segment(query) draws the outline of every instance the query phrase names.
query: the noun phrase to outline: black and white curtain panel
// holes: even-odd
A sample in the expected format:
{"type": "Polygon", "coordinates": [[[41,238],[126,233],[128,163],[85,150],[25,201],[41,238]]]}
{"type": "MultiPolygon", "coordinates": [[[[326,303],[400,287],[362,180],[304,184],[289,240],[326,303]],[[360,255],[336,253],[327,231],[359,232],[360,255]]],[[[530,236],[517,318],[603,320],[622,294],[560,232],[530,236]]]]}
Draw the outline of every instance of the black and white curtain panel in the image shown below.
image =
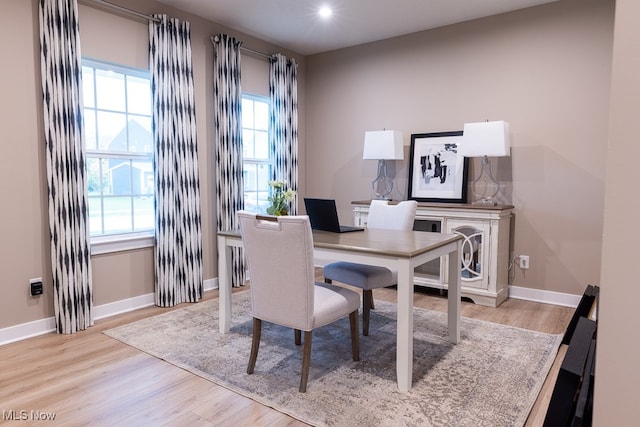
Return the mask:
{"type": "Polygon", "coordinates": [[[55,319],[58,333],[70,334],[90,327],[93,323],[92,280],[88,223],[88,208],[86,188],[85,156],[82,133],[81,80],[81,58],[77,1],[73,0],[39,0],[39,13],[41,56],[41,71],[44,113],[44,127],[46,147],[48,187],[49,220],[55,319]]]}
{"type": "Polygon", "coordinates": [[[195,302],[202,298],[203,291],[202,242],[198,159],[191,49],[190,22],[181,22],[163,15],[155,15],[156,21],[149,22],[150,53],[149,57],[152,80],[153,114],[152,125],[154,138],[156,207],[155,266],[156,284],[155,301],[157,306],[168,307],[184,302],[195,302]]]}
{"type": "MultiPolygon", "coordinates": [[[[271,114],[271,147],[274,164],[272,179],[286,180],[293,191],[298,192],[298,127],[297,104],[297,65],[294,59],[289,59],[280,54],[274,54],[270,60],[270,99],[272,107],[271,114]]],[[[290,211],[293,215],[297,214],[297,200],[293,201],[290,211]]]]}
{"type": "MultiPolygon", "coordinates": [[[[243,169],[242,146],[241,101],[241,61],[240,48],[241,42],[226,34],[220,34],[212,38],[214,49],[214,103],[215,113],[214,132],[216,167],[217,231],[230,230],[239,228],[236,212],[243,209],[243,169]]],[[[231,280],[234,287],[244,285],[244,261],[241,249],[233,248],[231,257],[232,271],[231,280]]]]}

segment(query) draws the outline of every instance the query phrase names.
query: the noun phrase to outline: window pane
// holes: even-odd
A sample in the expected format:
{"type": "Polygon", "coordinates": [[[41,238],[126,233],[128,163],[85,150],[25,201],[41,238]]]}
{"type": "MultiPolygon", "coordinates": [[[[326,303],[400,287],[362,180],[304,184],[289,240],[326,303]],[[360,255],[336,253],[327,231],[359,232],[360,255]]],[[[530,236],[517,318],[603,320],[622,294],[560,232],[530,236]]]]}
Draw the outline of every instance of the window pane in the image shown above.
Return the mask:
{"type": "Polygon", "coordinates": [[[155,218],[154,215],[154,202],[153,197],[144,196],[144,197],[133,197],[134,209],[136,214],[134,218],[134,231],[138,231],[153,230],[155,218]]]}
{"type": "Polygon", "coordinates": [[[128,111],[129,113],[138,114],[151,115],[151,96],[149,80],[132,76],[127,76],[127,91],[128,111]]]}
{"type": "Polygon", "coordinates": [[[253,192],[245,192],[244,195],[244,209],[248,211],[255,212],[259,212],[258,208],[257,193],[253,192]]]}
{"type": "Polygon", "coordinates": [[[127,124],[128,128],[128,152],[145,153],[152,153],[152,146],[151,118],[149,117],[130,116],[130,118],[127,124]]]}
{"type": "Polygon", "coordinates": [[[250,159],[254,158],[254,132],[249,129],[243,129],[243,137],[242,141],[243,151],[243,158],[250,159]]]}
{"type": "Polygon", "coordinates": [[[154,204],[155,196],[153,162],[153,141],[151,129],[151,91],[148,73],[90,60],[83,60],[83,90],[85,147],[87,151],[87,177],[89,197],[89,221],[91,236],[154,230],[154,204]]]}
{"type": "Polygon", "coordinates": [[[132,191],[131,190],[132,172],[131,161],[127,159],[108,159],[109,167],[109,174],[111,181],[112,194],[117,195],[131,195],[132,191]]]}
{"type": "Polygon", "coordinates": [[[128,232],[132,232],[132,222],[131,197],[110,197],[103,199],[104,205],[104,232],[108,234],[128,232]]]}
{"type": "Polygon", "coordinates": [[[152,159],[142,160],[135,160],[131,161],[132,194],[137,195],[144,195],[146,196],[153,195],[154,187],[154,177],[152,159]]]}
{"type": "Polygon", "coordinates": [[[111,170],[110,159],[100,159],[101,184],[102,195],[113,195],[112,188],[112,181],[110,172],[111,170]]]}
{"type": "Polygon", "coordinates": [[[253,106],[253,101],[249,99],[243,98],[242,101],[242,128],[253,128],[254,121],[253,106]]]}
{"type": "Polygon", "coordinates": [[[268,133],[265,131],[257,131],[255,134],[255,159],[268,160],[269,156],[268,133]]]}
{"type": "Polygon", "coordinates": [[[120,111],[125,111],[125,86],[124,75],[113,71],[96,69],[96,86],[97,108],[120,111]]]}
{"type": "Polygon", "coordinates": [[[127,152],[126,115],[121,113],[97,112],[98,127],[98,145],[100,150],[119,152],[127,152]]]}
{"type": "Polygon", "coordinates": [[[266,211],[269,205],[268,198],[268,192],[259,192],[258,195],[258,204],[256,212],[261,212],[266,213],[266,211]]]}
{"type": "Polygon", "coordinates": [[[101,198],[89,197],[88,204],[89,202],[89,227],[91,236],[103,234],[102,223],[102,217],[101,198]]]}
{"type": "Polygon", "coordinates": [[[267,131],[269,122],[269,107],[268,103],[264,102],[255,102],[255,129],[260,130],[267,131]]]}
{"type": "Polygon", "coordinates": [[[95,110],[85,108],[83,113],[85,145],[87,150],[95,150],[97,147],[96,125],[95,114],[95,110]]]}
{"type": "Polygon", "coordinates": [[[82,67],[83,91],[83,103],[84,107],[95,107],[94,88],[93,72],[93,68],[85,66],[82,67]]]}
{"type": "Polygon", "coordinates": [[[257,180],[258,178],[257,173],[257,169],[255,164],[244,163],[243,168],[243,181],[245,193],[257,191],[257,180]]]}
{"type": "Polygon", "coordinates": [[[268,183],[270,179],[269,146],[269,103],[267,97],[257,97],[245,95],[242,100],[243,150],[243,161],[244,205],[245,209],[261,213],[266,213],[269,191],[268,183]]]}
{"type": "Polygon", "coordinates": [[[98,158],[87,157],[86,161],[88,194],[91,196],[101,194],[100,166],[100,162],[98,158]]]}
{"type": "MultiPolygon", "coordinates": [[[[269,192],[269,188],[268,183],[270,179],[270,174],[269,172],[270,168],[268,164],[260,164],[258,167],[258,178],[257,176],[258,181],[257,190],[267,193],[269,192]]],[[[265,199],[266,201],[266,196],[265,199]]]]}

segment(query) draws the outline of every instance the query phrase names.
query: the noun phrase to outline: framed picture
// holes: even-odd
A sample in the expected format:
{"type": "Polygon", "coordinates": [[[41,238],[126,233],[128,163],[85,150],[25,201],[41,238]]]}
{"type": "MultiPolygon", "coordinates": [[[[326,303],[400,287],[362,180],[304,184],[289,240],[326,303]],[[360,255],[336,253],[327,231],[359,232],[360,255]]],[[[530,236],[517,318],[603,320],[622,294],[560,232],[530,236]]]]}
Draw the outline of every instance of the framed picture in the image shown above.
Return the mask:
{"type": "Polygon", "coordinates": [[[463,135],[463,131],[451,131],[447,132],[411,134],[410,158],[408,184],[408,199],[427,202],[466,203],[467,193],[468,159],[458,155],[458,146],[463,135]]]}

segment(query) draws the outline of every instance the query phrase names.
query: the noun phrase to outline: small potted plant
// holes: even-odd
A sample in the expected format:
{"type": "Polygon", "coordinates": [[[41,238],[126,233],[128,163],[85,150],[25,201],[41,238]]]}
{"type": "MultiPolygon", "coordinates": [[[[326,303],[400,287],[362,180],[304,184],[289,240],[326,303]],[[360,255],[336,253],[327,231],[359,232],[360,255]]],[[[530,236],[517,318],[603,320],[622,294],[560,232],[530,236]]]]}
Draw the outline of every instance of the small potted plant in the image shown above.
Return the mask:
{"type": "Polygon", "coordinates": [[[289,203],[294,200],[296,193],[291,189],[286,189],[287,181],[283,180],[271,180],[268,184],[272,189],[271,195],[267,199],[271,203],[267,210],[267,214],[277,216],[288,215],[289,209],[289,203]]]}

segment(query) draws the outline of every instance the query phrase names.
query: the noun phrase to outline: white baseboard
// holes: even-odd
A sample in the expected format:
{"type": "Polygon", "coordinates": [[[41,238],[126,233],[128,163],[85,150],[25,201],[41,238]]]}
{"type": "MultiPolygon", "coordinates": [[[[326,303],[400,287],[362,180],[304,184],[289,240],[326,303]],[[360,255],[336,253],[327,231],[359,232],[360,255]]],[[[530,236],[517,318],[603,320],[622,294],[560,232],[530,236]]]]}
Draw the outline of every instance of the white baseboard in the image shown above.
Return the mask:
{"type": "Polygon", "coordinates": [[[98,306],[94,306],[93,313],[94,311],[94,320],[99,320],[119,314],[154,305],[155,303],[155,298],[154,293],[147,294],[118,301],[111,303],[103,304],[98,306]]]}
{"type": "Polygon", "coordinates": [[[203,284],[205,292],[211,290],[218,289],[219,285],[218,278],[215,278],[211,279],[206,279],[203,284]]]}
{"type": "MultiPolygon", "coordinates": [[[[0,346],[22,340],[56,331],[55,318],[53,317],[46,318],[1,329],[0,330],[0,346]]],[[[147,294],[110,303],[94,306],[94,320],[99,320],[119,314],[150,306],[155,303],[154,293],[147,294]]],[[[204,291],[218,289],[218,278],[204,280],[203,285],[204,291]]]]}
{"type": "Polygon", "coordinates": [[[55,318],[53,317],[48,318],[42,319],[9,327],[0,329],[0,346],[14,342],[56,331],[55,318]]]}
{"type": "Polygon", "coordinates": [[[528,288],[513,286],[509,286],[509,298],[525,300],[568,307],[577,307],[581,299],[582,295],[576,295],[551,291],[528,288]]]}
{"type": "MultiPolygon", "coordinates": [[[[56,331],[54,316],[38,320],[0,329],[0,346],[22,340],[56,331]]],[[[577,295],[513,286],[509,286],[509,298],[526,300],[569,307],[577,307],[582,295],[577,295]]],[[[139,296],[94,307],[94,319],[98,320],[153,305],[155,301],[153,292],[139,296]]],[[[205,291],[218,289],[218,278],[204,280],[203,286],[205,291]]]]}

